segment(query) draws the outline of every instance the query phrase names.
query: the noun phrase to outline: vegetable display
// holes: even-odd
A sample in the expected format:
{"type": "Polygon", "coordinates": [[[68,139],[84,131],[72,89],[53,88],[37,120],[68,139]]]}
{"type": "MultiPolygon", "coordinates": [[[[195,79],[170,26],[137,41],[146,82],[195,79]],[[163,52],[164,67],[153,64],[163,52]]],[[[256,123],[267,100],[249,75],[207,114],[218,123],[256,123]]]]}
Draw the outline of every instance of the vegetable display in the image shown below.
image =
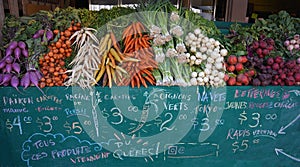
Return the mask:
{"type": "Polygon", "coordinates": [[[102,9],[98,11],[90,11],[86,9],[75,9],[70,7],[65,9],[58,8],[53,11],[41,11],[31,16],[25,16],[18,18],[11,16],[6,16],[3,29],[3,44],[0,48],[3,56],[0,60],[0,86],[11,86],[17,89],[21,87],[25,89],[32,85],[40,88],[55,86],[78,86],[84,89],[94,86],[106,86],[110,87],[117,86],[146,87],[150,85],[173,86],[186,86],[199,85],[216,87],[225,86],[241,86],[245,85],[262,86],[274,85],[285,86],[300,85],[300,19],[292,17],[284,11],[271,15],[267,18],[259,20],[248,26],[242,26],[237,23],[231,25],[229,34],[221,34],[212,21],[208,21],[190,10],[175,6],[166,0],[161,0],[139,4],[133,8],[117,7],[110,9],[102,9]]]}

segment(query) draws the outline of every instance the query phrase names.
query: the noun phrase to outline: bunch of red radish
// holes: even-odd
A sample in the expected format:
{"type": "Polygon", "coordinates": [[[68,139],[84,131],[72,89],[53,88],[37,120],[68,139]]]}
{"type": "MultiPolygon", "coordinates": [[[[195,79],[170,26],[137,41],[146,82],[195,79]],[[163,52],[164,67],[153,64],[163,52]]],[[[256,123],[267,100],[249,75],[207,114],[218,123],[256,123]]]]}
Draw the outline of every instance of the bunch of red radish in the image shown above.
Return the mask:
{"type": "Polygon", "coordinates": [[[227,85],[232,86],[236,85],[238,86],[245,85],[249,85],[249,84],[252,79],[252,78],[256,73],[256,72],[253,68],[249,69],[244,66],[247,64],[248,60],[247,56],[243,55],[243,56],[230,55],[229,57],[228,55],[225,65],[226,69],[228,73],[224,76],[226,77],[224,78],[227,84],[227,85]]]}

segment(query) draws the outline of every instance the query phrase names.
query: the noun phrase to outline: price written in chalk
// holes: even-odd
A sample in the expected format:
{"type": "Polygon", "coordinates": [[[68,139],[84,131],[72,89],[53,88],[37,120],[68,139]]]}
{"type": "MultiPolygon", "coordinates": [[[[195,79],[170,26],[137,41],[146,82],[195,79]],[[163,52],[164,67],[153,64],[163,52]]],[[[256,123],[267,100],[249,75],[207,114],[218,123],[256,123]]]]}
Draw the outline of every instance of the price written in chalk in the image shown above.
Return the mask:
{"type": "Polygon", "coordinates": [[[247,139],[245,139],[241,141],[236,141],[232,143],[232,152],[235,153],[240,152],[244,152],[250,148],[250,146],[253,142],[254,145],[259,143],[260,141],[260,139],[254,139],[251,144],[251,141],[247,139]]]}
{"type": "Polygon", "coordinates": [[[44,117],[39,118],[41,117],[37,117],[36,122],[37,123],[40,130],[46,133],[48,133],[52,131],[53,129],[53,121],[58,121],[58,117],[56,116],[51,117],[47,116],[42,116],[44,117]]]}
{"type": "Polygon", "coordinates": [[[273,121],[277,119],[277,114],[275,113],[268,113],[264,115],[262,115],[262,114],[258,112],[254,112],[250,114],[248,114],[245,110],[241,113],[240,114],[238,120],[240,121],[240,125],[243,125],[245,121],[246,122],[247,122],[249,127],[251,128],[262,127],[261,123],[261,119],[264,118],[266,120],[268,120],[273,121]]]}
{"type": "MultiPolygon", "coordinates": [[[[193,118],[191,121],[193,122],[193,130],[198,130],[202,132],[208,131],[210,129],[211,125],[211,121],[209,118],[206,117],[201,119],[197,118],[193,118]]],[[[221,126],[224,125],[225,121],[224,119],[218,119],[214,120],[214,122],[212,122],[213,123],[217,126],[221,126]]]]}
{"type": "MultiPolygon", "coordinates": [[[[73,133],[71,134],[81,135],[79,134],[83,133],[83,129],[81,124],[79,123],[81,122],[75,121],[71,123],[67,121],[66,121],[63,126],[64,127],[66,132],[69,134],[73,133]]],[[[90,121],[84,121],[85,124],[89,124],[89,125],[91,124],[90,121]]]]}

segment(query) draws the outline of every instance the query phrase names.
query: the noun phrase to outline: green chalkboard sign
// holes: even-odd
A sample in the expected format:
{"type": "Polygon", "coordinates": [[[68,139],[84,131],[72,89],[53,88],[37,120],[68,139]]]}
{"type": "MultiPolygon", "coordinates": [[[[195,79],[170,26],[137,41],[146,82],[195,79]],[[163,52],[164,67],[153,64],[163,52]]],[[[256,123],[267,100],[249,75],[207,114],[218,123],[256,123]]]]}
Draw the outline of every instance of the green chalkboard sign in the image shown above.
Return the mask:
{"type": "Polygon", "coordinates": [[[84,90],[78,87],[53,87],[43,89],[44,94],[32,87],[18,92],[14,88],[6,87],[0,87],[0,166],[31,166],[35,167],[52,166],[64,167],[69,166],[131,166],[173,166],[242,167],[269,167],[273,166],[288,167],[300,166],[300,87],[252,87],[248,86],[212,88],[204,87],[163,87],[155,86],[147,88],[114,87],[110,88],[96,87],[89,90],[84,90]]]}

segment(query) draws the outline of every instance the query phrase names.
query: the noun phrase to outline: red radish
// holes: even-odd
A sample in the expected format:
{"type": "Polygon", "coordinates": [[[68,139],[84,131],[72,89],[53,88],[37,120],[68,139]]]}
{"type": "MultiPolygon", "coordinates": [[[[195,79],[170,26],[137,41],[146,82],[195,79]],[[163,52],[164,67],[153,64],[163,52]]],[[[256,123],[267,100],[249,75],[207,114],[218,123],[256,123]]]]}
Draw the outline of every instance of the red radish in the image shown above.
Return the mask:
{"type": "Polygon", "coordinates": [[[229,78],[229,76],[230,75],[226,74],[224,76],[224,81],[227,82],[229,78]]]}
{"type": "Polygon", "coordinates": [[[234,55],[230,55],[227,60],[228,63],[232,65],[236,64],[237,62],[237,57],[234,55]]]}
{"type": "Polygon", "coordinates": [[[234,77],[229,77],[229,78],[227,82],[228,85],[232,86],[236,84],[236,78],[234,77]]]}
{"type": "Polygon", "coordinates": [[[246,56],[239,56],[238,58],[238,62],[240,63],[244,63],[243,64],[247,62],[248,60],[246,56]]]}
{"type": "Polygon", "coordinates": [[[12,64],[6,64],[6,67],[5,68],[7,73],[11,73],[12,69],[12,64]]]}
{"type": "Polygon", "coordinates": [[[244,68],[243,64],[241,63],[237,63],[235,66],[235,70],[238,72],[242,71],[244,68]]]}
{"type": "Polygon", "coordinates": [[[256,73],[257,72],[253,69],[249,69],[251,70],[247,70],[249,71],[247,72],[250,77],[253,77],[256,73]]]}
{"type": "Polygon", "coordinates": [[[238,86],[242,86],[242,83],[240,82],[236,82],[236,84],[234,85],[238,86]]]}
{"type": "Polygon", "coordinates": [[[230,65],[227,67],[227,71],[232,72],[235,70],[235,66],[234,65],[230,65]]]}
{"type": "Polygon", "coordinates": [[[20,73],[20,65],[17,63],[13,63],[12,66],[13,70],[18,73],[20,73]]]}

